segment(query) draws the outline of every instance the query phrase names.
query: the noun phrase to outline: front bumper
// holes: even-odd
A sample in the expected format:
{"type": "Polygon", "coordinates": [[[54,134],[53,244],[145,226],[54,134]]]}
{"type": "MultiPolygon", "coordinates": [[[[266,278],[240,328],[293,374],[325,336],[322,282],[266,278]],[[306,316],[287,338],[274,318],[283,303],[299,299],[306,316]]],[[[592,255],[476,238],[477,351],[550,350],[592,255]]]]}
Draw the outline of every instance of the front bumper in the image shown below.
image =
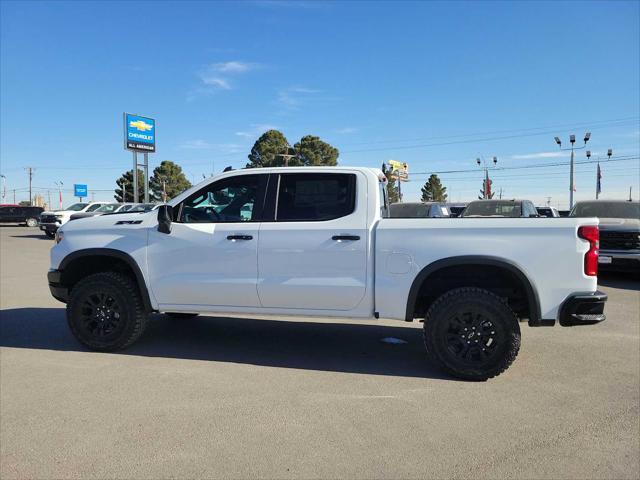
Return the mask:
{"type": "Polygon", "coordinates": [[[611,250],[599,250],[599,262],[598,266],[600,270],[607,271],[611,270],[620,271],[628,271],[640,273],[640,255],[637,251],[611,250]],[[602,260],[607,259],[606,263],[602,260]]]}
{"type": "Polygon", "coordinates": [[[563,326],[589,325],[599,323],[606,319],[604,312],[604,306],[608,298],[606,294],[600,291],[574,294],[567,298],[560,308],[559,313],[559,323],[563,326]]]}
{"type": "Polygon", "coordinates": [[[62,271],[56,270],[50,270],[47,275],[50,291],[53,297],[60,301],[64,303],[68,303],[69,294],[68,289],[61,284],[62,271]]]}
{"type": "Polygon", "coordinates": [[[44,231],[48,231],[54,233],[58,230],[61,225],[57,223],[40,223],[39,226],[40,230],[44,231]]]}

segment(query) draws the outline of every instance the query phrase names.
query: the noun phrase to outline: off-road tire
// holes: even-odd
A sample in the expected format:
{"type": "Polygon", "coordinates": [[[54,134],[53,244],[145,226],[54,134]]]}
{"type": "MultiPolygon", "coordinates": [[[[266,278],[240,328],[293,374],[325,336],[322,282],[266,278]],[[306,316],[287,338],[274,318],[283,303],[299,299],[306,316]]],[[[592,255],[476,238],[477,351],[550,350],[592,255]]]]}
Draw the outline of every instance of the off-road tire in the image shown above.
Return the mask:
{"type": "Polygon", "coordinates": [[[28,227],[34,227],[38,226],[38,220],[34,218],[27,218],[25,222],[25,225],[28,227]]]}
{"type": "Polygon", "coordinates": [[[55,236],[55,232],[52,232],[48,230],[45,230],[44,232],[47,238],[53,239],[55,236]]]}
{"type": "Polygon", "coordinates": [[[174,312],[165,312],[165,316],[166,315],[172,319],[176,319],[177,320],[193,318],[198,316],[200,314],[196,313],[192,313],[174,312]]]}
{"type": "Polygon", "coordinates": [[[518,319],[505,300],[486,290],[472,287],[452,289],[439,297],[429,308],[425,316],[423,331],[424,342],[428,355],[432,361],[449,374],[465,380],[482,381],[495,377],[505,371],[515,359],[519,350],[521,337],[518,319]]]}
{"type": "Polygon", "coordinates": [[[92,350],[103,351],[114,351],[126,348],[136,341],[143,333],[148,323],[148,317],[138,288],[134,281],[126,275],[114,272],[104,272],[90,275],[82,279],[73,287],[66,310],[69,327],[76,338],[84,345],[92,350]],[[96,306],[96,301],[102,301],[104,306],[96,306]],[[115,323],[116,327],[108,328],[115,323]]]}

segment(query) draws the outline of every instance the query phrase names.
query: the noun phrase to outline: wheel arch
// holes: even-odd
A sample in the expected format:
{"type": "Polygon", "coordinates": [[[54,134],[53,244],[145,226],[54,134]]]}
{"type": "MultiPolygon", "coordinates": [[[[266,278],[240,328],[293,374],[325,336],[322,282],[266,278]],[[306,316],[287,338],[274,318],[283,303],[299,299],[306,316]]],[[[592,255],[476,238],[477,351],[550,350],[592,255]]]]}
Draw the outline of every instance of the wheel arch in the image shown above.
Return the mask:
{"type": "Polygon", "coordinates": [[[152,306],[149,293],[143,273],[135,259],[125,252],[119,250],[107,248],[90,248],[75,251],[66,256],[60,263],[59,268],[61,275],[60,280],[61,284],[70,290],[80,279],[92,273],[96,273],[100,271],[118,271],[131,274],[135,280],[145,308],[149,312],[154,310],[152,306]]]}
{"type": "Polygon", "coordinates": [[[529,321],[529,325],[539,325],[541,321],[541,313],[539,296],[531,281],[519,266],[513,262],[504,258],[480,255],[450,257],[438,260],[426,266],[417,274],[412,283],[408,296],[405,317],[405,321],[412,321],[423,285],[439,273],[454,267],[492,267],[503,271],[516,278],[526,297],[529,321]]]}

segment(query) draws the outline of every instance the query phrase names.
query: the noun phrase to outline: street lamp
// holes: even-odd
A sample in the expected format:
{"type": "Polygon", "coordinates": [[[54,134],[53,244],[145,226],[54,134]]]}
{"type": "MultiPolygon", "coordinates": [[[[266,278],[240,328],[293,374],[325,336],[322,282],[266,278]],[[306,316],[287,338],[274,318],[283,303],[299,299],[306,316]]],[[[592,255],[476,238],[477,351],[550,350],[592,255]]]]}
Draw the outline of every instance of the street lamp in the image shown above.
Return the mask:
{"type": "Polygon", "coordinates": [[[569,201],[569,209],[573,208],[573,196],[575,188],[574,179],[574,149],[581,149],[585,148],[587,143],[590,139],[591,133],[587,132],[584,136],[584,145],[581,147],[575,147],[576,136],[573,134],[570,135],[569,139],[571,146],[570,148],[562,148],[562,144],[560,138],[556,136],[554,139],[558,146],[560,150],[565,151],[571,150],[570,171],[570,177],[569,188],[570,192],[569,201]]]}
{"type": "MultiPolygon", "coordinates": [[[[481,161],[480,157],[476,159],[477,165],[482,167],[484,171],[485,175],[483,182],[483,199],[491,199],[491,186],[492,182],[489,178],[488,171],[489,168],[483,156],[481,161]]],[[[492,161],[495,168],[498,160],[496,156],[492,156],[492,161]]]]}
{"type": "Polygon", "coordinates": [[[62,196],[61,189],[63,185],[63,182],[61,181],[57,182],[54,182],[54,184],[58,187],[59,195],[59,205],[61,211],[63,209],[62,202],[62,196]]]}

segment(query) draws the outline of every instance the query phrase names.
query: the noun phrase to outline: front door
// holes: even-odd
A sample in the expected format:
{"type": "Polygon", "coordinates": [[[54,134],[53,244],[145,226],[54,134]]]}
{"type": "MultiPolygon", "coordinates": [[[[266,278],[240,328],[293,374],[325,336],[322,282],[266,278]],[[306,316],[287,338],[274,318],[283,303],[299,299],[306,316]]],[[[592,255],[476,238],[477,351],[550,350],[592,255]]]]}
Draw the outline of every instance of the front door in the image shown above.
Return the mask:
{"type": "Polygon", "coordinates": [[[289,173],[279,175],[277,198],[273,221],[261,223],[258,258],[258,292],[262,307],[294,309],[334,310],[347,311],[356,308],[365,295],[367,272],[367,248],[368,240],[366,191],[358,192],[356,188],[358,173],[289,173]]]}
{"type": "Polygon", "coordinates": [[[169,306],[215,306],[232,307],[236,306],[257,307],[259,303],[256,289],[257,275],[257,253],[262,205],[267,178],[265,174],[233,175],[204,187],[174,208],[176,217],[169,235],[154,230],[150,232],[148,252],[149,280],[152,291],[161,308],[169,306]]]}

